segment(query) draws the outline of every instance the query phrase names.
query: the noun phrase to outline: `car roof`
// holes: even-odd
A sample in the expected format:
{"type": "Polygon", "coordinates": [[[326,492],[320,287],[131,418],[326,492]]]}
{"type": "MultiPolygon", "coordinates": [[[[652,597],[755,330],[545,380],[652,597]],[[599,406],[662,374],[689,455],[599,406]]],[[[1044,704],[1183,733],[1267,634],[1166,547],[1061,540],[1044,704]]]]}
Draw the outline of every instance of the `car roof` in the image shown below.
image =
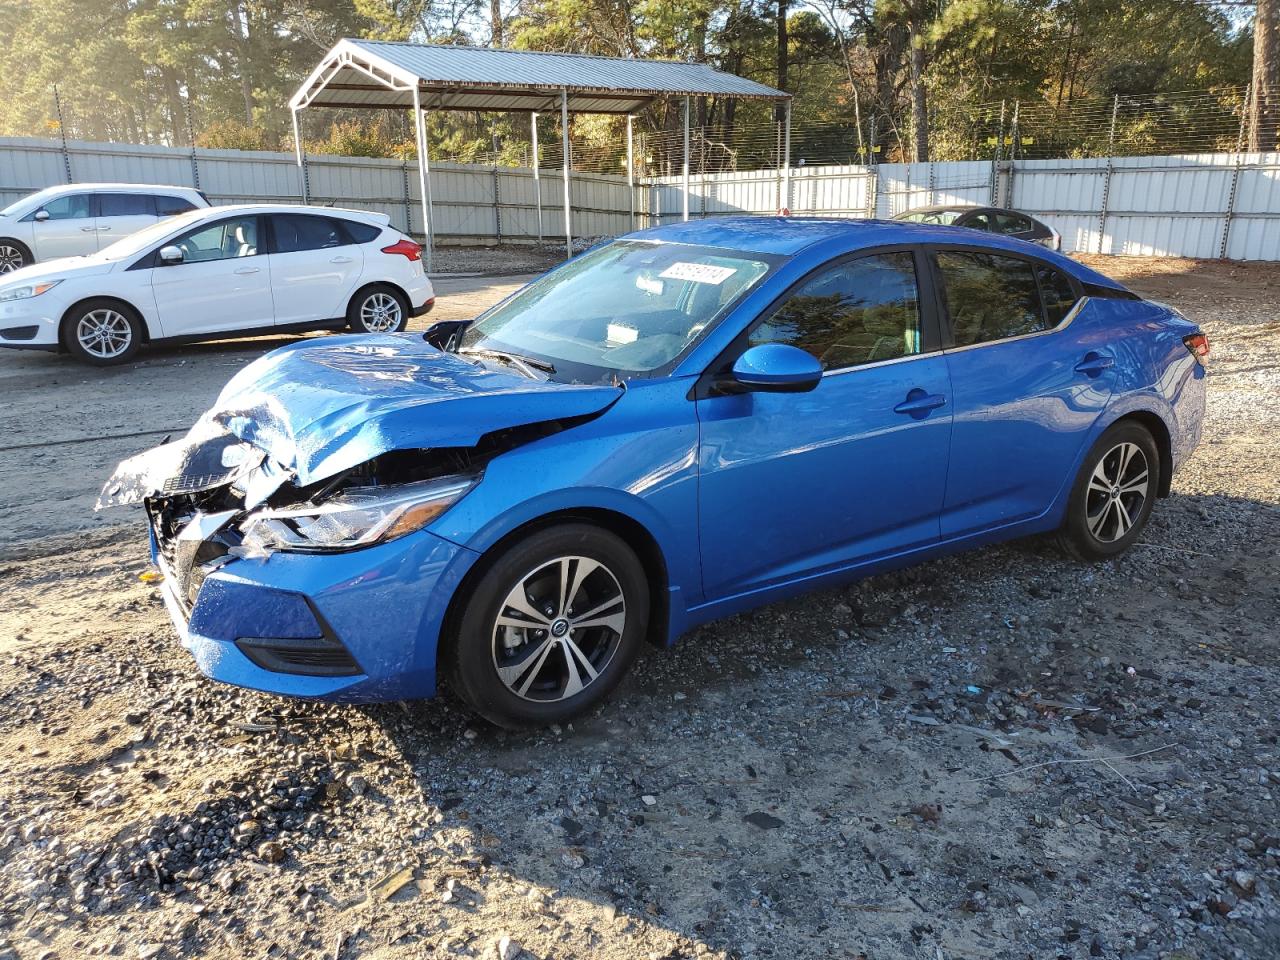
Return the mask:
{"type": "Polygon", "coordinates": [[[216,215],[242,213],[254,213],[261,214],[284,213],[351,216],[384,224],[388,219],[387,215],[372,211],[338,207],[280,203],[246,203],[243,204],[219,205],[200,210],[201,214],[216,215]]]}
{"type": "Polygon", "coordinates": [[[1046,248],[1029,246],[1026,241],[968,228],[890,220],[801,217],[725,216],[683,222],[647,229],[626,235],[625,239],[634,239],[719,247],[750,253],[790,257],[821,243],[824,254],[832,257],[874,247],[902,244],[931,243],[980,247],[1036,256],[1054,264],[1082,281],[1118,289],[1126,289],[1119,283],[1077,262],[1046,248]]]}
{"type": "Polygon", "coordinates": [[[37,193],[49,196],[61,195],[66,193],[116,191],[127,192],[179,191],[190,194],[198,193],[197,188],[175,185],[101,182],[103,183],[78,183],[57,185],[42,189],[37,193]]]}

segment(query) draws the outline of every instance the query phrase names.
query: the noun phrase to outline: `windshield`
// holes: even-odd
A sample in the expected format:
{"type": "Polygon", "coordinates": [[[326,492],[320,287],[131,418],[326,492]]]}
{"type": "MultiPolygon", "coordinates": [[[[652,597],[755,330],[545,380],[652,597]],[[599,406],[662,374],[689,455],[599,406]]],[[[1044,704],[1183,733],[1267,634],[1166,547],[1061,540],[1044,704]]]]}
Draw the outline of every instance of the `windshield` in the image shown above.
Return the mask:
{"type": "Polygon", "coordinates": [[[120,260],[142,252],[149,247],[188,225],[204,218],[209,212],[206,207],[161,220],[125,237],[103,248],[97,255],[100,259],[113,260],[120,260]]]}
{"type": "Polygon", "coordinates": [[[59,188],[51,187],[22,197],[0,210],[0,217],[6,217],[15,215],[30,204],[39,204],[43,198],[55,194],[59,188]]]}
{"type": "Polygon", "coordinates": [[[902,221],[915,222],[928,224],[949,225],[965,213],[964,209],[950,209],[944,210],[912,211],[898,215],[895,219],[902,221]]]}
{"type": "Polygon", "coordinates": [[[740,297],[768,273],[769,258],[712,247],[618,240],[586,253],[529,285],[479,318],[464,333],[458,352],[504,351],[554,367],[556,379],[595,382],[657,371],[675,360],[740,297]]]}

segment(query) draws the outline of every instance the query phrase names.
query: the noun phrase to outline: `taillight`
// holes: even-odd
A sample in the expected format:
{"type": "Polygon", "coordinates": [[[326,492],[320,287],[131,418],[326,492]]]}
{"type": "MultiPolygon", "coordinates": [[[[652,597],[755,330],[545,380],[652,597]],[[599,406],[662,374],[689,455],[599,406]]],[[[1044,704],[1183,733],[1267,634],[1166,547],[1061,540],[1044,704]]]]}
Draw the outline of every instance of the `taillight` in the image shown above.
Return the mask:
{"type": "Polygon", "coordinates": [[[421,259],[422,246],[407,238],[403,238],[391,246],[382,248],[380,251],[386,254],[401,255],[412,261],[417,261],[421,259]]]}
{"type": "Polygon", "coordinates": [[[1210,352],[1210,345],[1207,336],[1201,332],[1183,338],[1183,342],[1202,367],[1207,366],[1207,362],[1210,352]]]}

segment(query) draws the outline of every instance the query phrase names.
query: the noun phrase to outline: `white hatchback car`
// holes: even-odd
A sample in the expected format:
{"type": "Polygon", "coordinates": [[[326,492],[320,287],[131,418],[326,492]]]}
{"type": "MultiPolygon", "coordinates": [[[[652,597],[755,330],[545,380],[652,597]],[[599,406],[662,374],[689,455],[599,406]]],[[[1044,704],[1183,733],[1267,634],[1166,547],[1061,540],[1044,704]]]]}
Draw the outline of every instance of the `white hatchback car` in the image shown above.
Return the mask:
{"type": "Polygon", "coordinates": [[[0,211],[0,275],[35,263],[63,257],[92,254],[121,238],[170,216],[211,205],[203,193],[189,187],[102,183],[62,185],[48,188],[15,201],[0,211]]]}
{"type": "Polygon", "coordinates": [[[91,255],[27,267],[0,278],[0,347],[64,351],[85,362],[104,366],[128,361],[144,342],[206,340],[275,332],[349,328],[365,334],[403,330],[410,316],[425,314],[434,303],[434,291],[422,265],[420,245],[389,226],[387,215],[343,209],[289,205],[241,205],[201,209],[162,221],[91,255]]]}

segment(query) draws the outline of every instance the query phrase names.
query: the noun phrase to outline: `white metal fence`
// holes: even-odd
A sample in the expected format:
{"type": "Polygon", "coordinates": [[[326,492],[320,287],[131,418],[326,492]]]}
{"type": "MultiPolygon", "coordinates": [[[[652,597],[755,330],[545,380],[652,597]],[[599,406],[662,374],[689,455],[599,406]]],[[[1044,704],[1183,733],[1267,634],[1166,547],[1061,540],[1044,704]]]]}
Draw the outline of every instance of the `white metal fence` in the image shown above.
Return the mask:
{"type": "MultiPolygon", "coordinates": [[[[934,203],[993,203],[1023,210],[1048,222],[1063,235],[1065,251],[1280,261],[1280,153],[1222,153],[1158,157],[949,162],[863,166],[803,166],[792,169],[789,183],[779,170],[693,175],[690,186],[689,213],[692,218],[737,213],[773,214],[785,206],[798,215],[886,218],[909,208],[934,203]]],[[[0,138],[0,204],[50,184],[114,180],[197,185],[215,202],[300,201],[303,183],[291,154],[0,138]]],[[[445,243],[485,243],[534,240],[538,235],[537,196],[542,198],[542,233],[548,240],[564,236],[560,171],[542,170],[536,192],[533,171],[524,168],[432,163],[432,197],[437,241],[445,243]]],[[[420,235],[422,228],[414,162],[311,155],[304,168],[311,200],[387,212],[396,226],[420,235]]],[[[574,172],[571,182],[575,236],[609,236],[632,230],[634,202],[638,225],[674,222],[683,215],[682,177],[653,178],[638,186],[633,197],[624,177],[574,172]]]]}

